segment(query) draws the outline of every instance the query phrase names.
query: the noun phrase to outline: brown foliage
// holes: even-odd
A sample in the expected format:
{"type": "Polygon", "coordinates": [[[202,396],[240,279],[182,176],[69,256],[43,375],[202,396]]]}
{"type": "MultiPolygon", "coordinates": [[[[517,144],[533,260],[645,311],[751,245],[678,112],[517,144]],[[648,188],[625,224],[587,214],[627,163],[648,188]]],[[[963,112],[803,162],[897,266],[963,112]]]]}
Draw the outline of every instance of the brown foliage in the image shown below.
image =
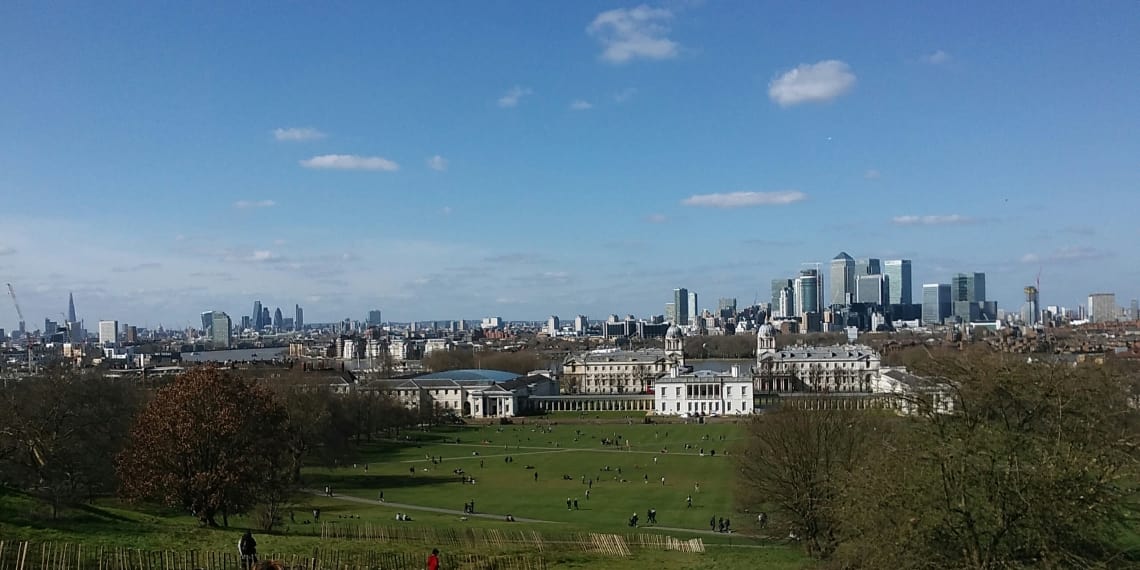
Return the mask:
{"type": "Polygon", "coordinates": [[[283,490],[290,473],[284,435],[287,425],[286,413],[265,387],[235,378],[213,367],[199,367],[182,374],[170,385],[161,389],[137,417],[128,448],[118,457],[117,467],[123,496],[136,500],[159,500],[171,506],[189,509],[203,524],[216,525],[216,516],[245,512],[260,500],[273,498],[283,490]]]}

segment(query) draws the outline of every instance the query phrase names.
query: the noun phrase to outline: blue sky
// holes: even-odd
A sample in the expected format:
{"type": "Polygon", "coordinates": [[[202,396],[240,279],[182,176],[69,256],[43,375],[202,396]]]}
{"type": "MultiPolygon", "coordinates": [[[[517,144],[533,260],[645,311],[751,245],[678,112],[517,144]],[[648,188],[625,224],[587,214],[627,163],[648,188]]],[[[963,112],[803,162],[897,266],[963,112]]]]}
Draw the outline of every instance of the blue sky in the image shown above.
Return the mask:
{"type": "MultiPolygon", "coordinates": [[[[13,282],[31,324],[58,317],[73,289],[81,317],[181,328],[209,308],[245,315],[256,298],[271,306],[304,305],[310,322],[362,317],[373,307],[393,320],[626,314],[660,314],[677,285],[698,291],[706,308],[723,296],[765,301],[771,280],[837,254],[912,258],[916,283],[948,280],[955,271],[986,271],[990,296],[1011,310],[1040,270],[1043,304],[1077,305],[1091,291],[1115,291],[1123,304],[1140,293],[1135,253],[1140,182],[1140,3],[796,3],[786,2],[432,2],[304,3],[299,2],[83,3],[14,0],[0,4],[0,280],[13,282]]],[[[16,316],[5,307],[0,327],[12,329],[16,316]]]]}

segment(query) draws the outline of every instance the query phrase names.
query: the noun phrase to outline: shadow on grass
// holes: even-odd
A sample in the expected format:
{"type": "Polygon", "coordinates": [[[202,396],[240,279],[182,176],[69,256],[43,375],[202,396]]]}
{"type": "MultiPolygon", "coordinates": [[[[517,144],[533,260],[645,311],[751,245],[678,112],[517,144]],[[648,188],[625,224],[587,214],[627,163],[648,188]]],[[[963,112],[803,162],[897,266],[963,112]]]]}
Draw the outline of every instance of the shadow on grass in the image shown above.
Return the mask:
{"type": "Polygon", "coordinates": [[[332,491],[368,489],[376,490],[403,489],[446,484],[450,483],[461,484],[461,478],[456,475],[431,475],[417,473],[414,477],[406,475],[378,475],[338,474],[323,476],[311,476],[307,478],[308,486],[323,487],[327,485],[332,487],[332,491]]]}

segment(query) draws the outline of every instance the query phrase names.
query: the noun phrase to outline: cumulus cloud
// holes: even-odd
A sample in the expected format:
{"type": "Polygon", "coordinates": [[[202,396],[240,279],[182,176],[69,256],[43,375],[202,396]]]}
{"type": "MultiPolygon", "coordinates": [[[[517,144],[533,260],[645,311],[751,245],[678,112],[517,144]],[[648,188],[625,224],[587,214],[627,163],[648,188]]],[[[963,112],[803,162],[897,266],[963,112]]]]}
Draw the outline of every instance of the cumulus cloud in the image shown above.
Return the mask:
{"type": "Polygon", "coordinates": [[[317,156],[299,161],[303,167],[315,169],[365,170],[394,171],[399,170],[399,165],[394,161],[381,157],[370,157],[354,155],[330,154],[317,156]]]}
{"type": "Polygon", "coordinates": [[[838,60],[827,60],[812,64],[802,64],[795,68],[784,73],[769,83],[769,98],[782,107],[786,107],[809,102],[824,102],[832,100],[850,91],[856,83],[856,77],[847,64],[838,60]]]}
{"type": "Polygon", "coordinates": [[[433,170],[442,172],[447,170],[448,166],[448,160],[439,155],[435,155],[426,160],[426,162],[428,167],[433,170]]]}
{"type": "Polygon", "coordinates": [[[239,200],[233,204],[234,207],[240,209],[263,208],[272,207],[276,205],[276,202],[272,200],[239,200]]]}
{"type": "Polygon", "coordinates": [[[278,141],[287,142],[294,142],[323,139],[328,135],[314,128],[278,128],[273,131],[274,138],[278,141]]]}
{"type": "Polygon", "coordinates": [[[727,193],[718,193],[698,195],[694,195],[682,201],[682,204],[689,206],[725,208],[734,208],[773,205],[785,205],[805,200],[808,196],[802,192],[794,190],[763,192],[753,192],[747,191],[727,193]]]}
{"type": "Polygon", "coordinates": [[[1027,264],[1048,263],[1071,263],[1094,260],[1103,259],[1111,256],[1111,253],[1093,248],[1082,246],[1067,246],[1058,249],[1050,253],[1041,255],[1034,253],[1028,253],[1022,256],[1020,261],[1027,264]]]}
{"type": "Polygon", "coordinates": [[[502,96],[497,101],[498,106],[502,108],[512,108],[517,106],[522,98],[532,95],[533,93],[532,89],[516,85],[510,89],[502,96]]]}
{"type": "Polygon", "coordinates": [[[921,60],[925,63],[933,65],[937,65],[949,62],[951,58],[950,54],[940,49],[932,53],[922,56],[921,60]]]}
{"type": "Polygon", "coordinates": [[[664,214],[658,213],[653,213],[646,217],[647,221],[654,223],[665,223],[668,219],[664,214]]]}
{"type": "Polygon", "coordinates": [[[570,103],[569,108],[572,110],[578,111],[589,110],[593,108],[593,106],[590,102],[583,100],[576,100],[570,103]]]}
{"type": "Polygon", "coordinates": [[[876,169],[868,169],[864,174],[864,178],[868,180],[877,180],[881,178],[881,173],[876,169]]]}
{"type": "Polygon", "coordinates": [[[892,223],[896,225],[911,226],[960,225],[963,224],[975,223],[975,219],[957,214],[950,214],[948,215],[903,215],[892,218],[892,223]]]}
{"type": "Polygon", "coordinates": [[[597,39],[603,48],[600,58],[608,63],[623,64],[637,59],[660,60],[676,57],[679,51],[679,44],[667,37],[670,30],[667,24],[673,17],[673,12],[664,8],[653,8],[643,4],[634,8],[620,8],[599,13],[587,28],[587,33],[597,39]]]}

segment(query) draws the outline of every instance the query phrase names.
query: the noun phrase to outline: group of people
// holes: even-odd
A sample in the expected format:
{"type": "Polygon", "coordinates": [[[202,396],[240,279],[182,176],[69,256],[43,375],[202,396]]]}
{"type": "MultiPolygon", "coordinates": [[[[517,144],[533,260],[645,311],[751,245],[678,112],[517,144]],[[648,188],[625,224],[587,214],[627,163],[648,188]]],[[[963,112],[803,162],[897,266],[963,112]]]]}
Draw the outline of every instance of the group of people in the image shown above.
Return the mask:
{"type": "Polygon", "coordinates": [[[730,520],[726,518],[718,518],[714,516],[710,520],[710,530],[716,532],[727,533],[731,533],[730,520]]]}
{"type": "Polygon", "coordinates": [[[464,503],[464,507],[463,512],[466,514],[475,514],[475,505],[474,500],[472,500],[464,503]]]}

